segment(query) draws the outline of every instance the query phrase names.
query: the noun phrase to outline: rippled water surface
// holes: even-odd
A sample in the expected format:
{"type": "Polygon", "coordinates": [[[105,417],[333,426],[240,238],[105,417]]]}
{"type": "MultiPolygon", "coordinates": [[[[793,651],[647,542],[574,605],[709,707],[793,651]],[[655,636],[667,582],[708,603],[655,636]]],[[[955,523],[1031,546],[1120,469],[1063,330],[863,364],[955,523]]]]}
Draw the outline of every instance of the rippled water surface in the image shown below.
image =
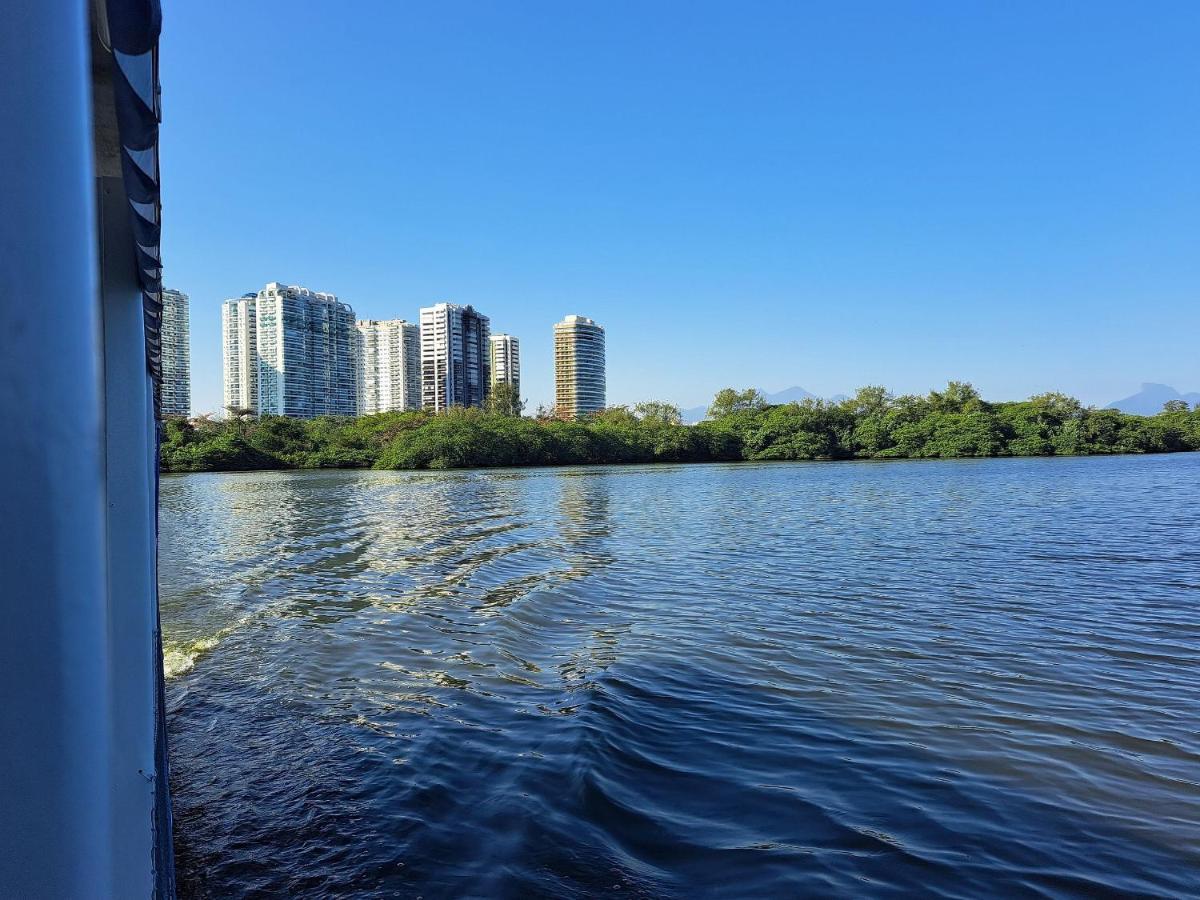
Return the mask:
{"type": "Polygon", "coordinates": [[[446,474],[353,472],[190,475],[163,478],[161,574],[179,876],[183,896],[401,897],[1182,896],[1200,890],[1200,455],[1165,457],[514,470],[446,474]]]}

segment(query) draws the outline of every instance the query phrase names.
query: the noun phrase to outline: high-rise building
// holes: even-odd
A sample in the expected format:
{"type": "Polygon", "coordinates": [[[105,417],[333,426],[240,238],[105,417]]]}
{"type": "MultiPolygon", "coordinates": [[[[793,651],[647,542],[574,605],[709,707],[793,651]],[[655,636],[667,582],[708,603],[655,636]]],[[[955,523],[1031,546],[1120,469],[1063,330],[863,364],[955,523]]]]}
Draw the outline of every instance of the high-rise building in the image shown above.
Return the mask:
{"type": "Polygon", "coordinates": [[[354,311],[332,294],[315,292],[303,287],[272,282],[266,285],[255,297],[255,307],[258,368],[258,413],[264,415],[280,415],[304,418],[326,415],[354,415],[358,409],[355,366],[356,336],[354,311]]]}
{"type": "Polygon", "coordinates": [[[512,386],[517,397],[520,395],[520,361],[519,340],[514,336],[506,334],[495,334],[490,336],[490,388],[494,389],[498,384],[507,384],[512,386]]]}
{"type": "Polygon", "coordinates": [[[489,343],[490,324],[488,319],[469,306],[441,303],[420,310],[422,377],[422,407],[438,413],[452,406],[481,406],[488,390],[490,378],[489,343]]]}
{"type": "Polygon", "coordinates": [[[258,380],[256,296],[253,292],[238,298],[226,300],[222,305],[223,377],[223,405],[226,410],[241,410],[258,411],[258,380]]]}
{"type": "Polygon", "coordinates": [[[605,329],[589,318],[577,315],[567,315],[562,322],[554,324],[555,352],[555,401],[556,413],[563,418],[575,419],[604,409],[606,404],[605,349],[605,329]]]}
{"type": "Polygon", "coordinates": [[[189,296],[176,290],[164,289],[162,293],[163,304],[161,334],[162,364],[161,399],[161,411],[163,416],[190,416],[191,399],[190,382],[190,351],[189,296]]]}
{"type": "Polygon", "coordinates": [[[382,412],[421,409],[421,364],[419,331],[416,325],[401,319],[384,321],[361,320],[356,323],[357,343],[357,402],[359,415],[368,415],[382,412]]]}

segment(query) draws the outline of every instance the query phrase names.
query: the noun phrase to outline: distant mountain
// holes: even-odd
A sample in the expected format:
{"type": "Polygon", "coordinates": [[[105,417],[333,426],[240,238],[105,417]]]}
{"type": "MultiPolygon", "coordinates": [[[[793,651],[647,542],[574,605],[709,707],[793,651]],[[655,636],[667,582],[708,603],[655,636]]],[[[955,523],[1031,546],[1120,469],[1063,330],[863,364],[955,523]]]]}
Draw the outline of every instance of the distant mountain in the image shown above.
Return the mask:
{"type": "Polygon", "coordinates": [[[1142,383],[1140,391],[1128,397],[1108,404],[1106,408],[1117,409],[1130,414],[1151,415],[1161,412],[1164,404],[1171,400],[1182,400],[1193,406],[1200,402],[1200,393],[1192,392],[1182,394],[1171,386],[1154,383],[1142,383]]]}
{"type": "Polygon", "coordinates": [[[807,398],[812,398],[817,396],[798,386],[793,386],[775,393],[765,393],[764,396],[768,404],[776,405],[800,401],[807,398]]]}
{"type": "MultiPolygon", "coordinates": [[[[807,398],[813,398],[817,396],[799,386],[793,386],[777,392],[764,394],[767,403],[774,405],[797,402],[807,398]]],[[[708,405],[681,410],[683,423],[694,424],[703,420],[707,414],[708,405]]],[[[836,402],[845,399],[845,395],[840,394],[827,399],[836,402]]]]}

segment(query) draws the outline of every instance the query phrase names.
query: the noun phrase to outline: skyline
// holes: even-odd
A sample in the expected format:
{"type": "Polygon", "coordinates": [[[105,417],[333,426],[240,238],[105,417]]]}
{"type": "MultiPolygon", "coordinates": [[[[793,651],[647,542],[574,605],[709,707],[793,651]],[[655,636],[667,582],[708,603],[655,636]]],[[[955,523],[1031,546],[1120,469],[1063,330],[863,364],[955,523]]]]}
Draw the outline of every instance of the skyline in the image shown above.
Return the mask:
{"type": "MultiPolygon", "coordinates": [[[[490,395],[506,384],[512,392],[497,399],[497,409],[520,410],[520,338],[501,332],[492,335],[489,317],[473,307],[442,303],[419,309],[419,321],[360,319],[350,305],[331,293],[271,281],[256,293],[249,292],[222,303],[223,413],[308,418],[323,416],[369,416],[377,413],[419,410],[437,413],[453,407],[486,407],[490,395]]],[[[605,409],[604,328],[590,318],[570,314],[554,326],[556,414],[572,419],[605,409]]],[[[163,295],[183,300],[182,327],[187,330],[186,295],[166,288],[163,295]]],[[[168,374],[164,365],[164,398],[170,395],[168,374]]],[[[182,391],[190,390],[186,373],[182,373],[182,391]]]]}
{"type": "Polygon", "coordinates": [[[876,382],[920,394],[951,379],[971,380],[986,396],[1009,399],[1060,389],[1099,407],[1151,381],[1196,390],[1200,368],[1192,337],[1200,327],[1200,184],[1192,163],[1200,150],[1200,63],[1192,51],[1200,31],[1200,11],[1186,4],[1162,4],[1151,21],[1116,4],[1090,5],[1086,19],[1027,3],[1001,10],[871,4],[848,8],[762,4],[751,18],[723,5],[496,8],[482,3],[415,7],[364,6],[355,17],[266,3],[241,11],[236,32],[219,5],[170,8],[162,46],[165,283],[191,296],[193,413],[221,407],[220,303],[275,279],[338,294],[364,319],[407,318],[437,301],[474,305],[523,341],[523,393],[532,408],[553,398],[553,323],[569,312],[591,315],[608,327],[609,403],[660,399],[695,407],[725,385],[774,391],[797,384],[825,397],[876,382]],[[315,45],[328,66],[244,66],[267,49],[315,45]]]}

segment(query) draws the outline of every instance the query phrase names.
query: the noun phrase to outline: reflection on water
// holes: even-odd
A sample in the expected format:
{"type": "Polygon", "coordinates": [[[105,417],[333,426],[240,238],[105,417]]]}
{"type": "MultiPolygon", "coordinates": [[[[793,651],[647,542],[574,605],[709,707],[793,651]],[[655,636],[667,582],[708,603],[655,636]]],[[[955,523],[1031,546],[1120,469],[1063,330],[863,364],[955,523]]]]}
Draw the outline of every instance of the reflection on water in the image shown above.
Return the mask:
{"type": "Polygon", "coordinates": [[[1200,892],[1200,763],[1197,592],[1200,587],[1200,456],[925,463],[646,467],[444,473],[260,473],[165,477],[162,492],[162,594],[181,893],[187,896],[761,896],[914,894],[940,896],[1177,896],[1200,892]]]}

